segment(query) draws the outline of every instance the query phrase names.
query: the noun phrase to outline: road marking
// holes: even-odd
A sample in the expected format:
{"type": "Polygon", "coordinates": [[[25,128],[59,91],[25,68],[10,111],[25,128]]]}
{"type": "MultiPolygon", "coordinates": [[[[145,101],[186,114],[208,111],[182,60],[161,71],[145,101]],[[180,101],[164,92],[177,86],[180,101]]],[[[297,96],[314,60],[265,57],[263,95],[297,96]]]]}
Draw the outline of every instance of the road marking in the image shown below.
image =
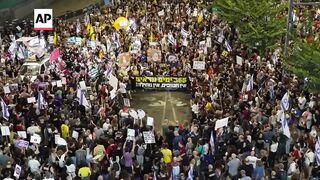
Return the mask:
{"type": "Polygon", "coordinates": [[[169,92],[169,97],[172,111],[175,124],[177,125],[180,123],[177,121],[176,112],[174,106],[171,100],[171,92],[169,92]]]}
{"type": "Polygon", "coordinates": [[[161,122],[164,121],[166,112],[167,98],[168,92],[165,92],[165,96],[163,108],[163,113],[161,122]]]}

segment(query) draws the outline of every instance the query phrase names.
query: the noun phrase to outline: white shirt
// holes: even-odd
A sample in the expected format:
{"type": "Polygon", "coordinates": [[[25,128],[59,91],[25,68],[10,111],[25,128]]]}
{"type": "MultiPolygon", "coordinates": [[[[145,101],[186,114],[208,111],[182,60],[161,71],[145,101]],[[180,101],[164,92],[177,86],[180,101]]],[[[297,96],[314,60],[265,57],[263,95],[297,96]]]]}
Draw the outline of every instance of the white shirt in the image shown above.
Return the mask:
{"type": "Polygon", "coordinates": [[[40,165],[39,161],[35,159],[31,159],[30,161],[29,159],[28,165],[30,169],[30,170],[32,173],[36,172],[40,172],[40,165]]]}
{"type": "Polygon", "coordinates": [[[270,147],[270,151],[274,153],[276,152],[278,147],[278,143],[276,142],[277,143],[272,143],[270,147]]]}
{"type": "Polygon", "coordinates": [[[33,134],[41,132],[40,128],[37,126],[33,126],[35,125],[28,127],[27,129],[27,133],[31,135],[33,135],[33,134]]]}
{"type": "Polygon", "coordinates": [[[124,94],[125,92],[126,94],[126,84],[125,84],[121,82],[119,84],[119,89],[120,93],[124,94]]]}
{"type": "Polygon", "coordinates": [[[254,169],[256,168],[256,162],[258,158],[254,156],[248,156],[247,158],[249,162],[249,164],[252,164],[254,169]]]}
{"type": "Polygon", "coordinates": [[[311,164],[309,163],[313,163],[315,158],[315,154],[311,151],[309,151],[309,152],[305,154],[305,165],[308,166],[311,164]]]}
{"type": "Polygon", "coordinates": [[[293,161],[290,165],[288,171],[288,175],[291,175],[296,172],[297,168],[296,167],[296,162],[293,161]]]}

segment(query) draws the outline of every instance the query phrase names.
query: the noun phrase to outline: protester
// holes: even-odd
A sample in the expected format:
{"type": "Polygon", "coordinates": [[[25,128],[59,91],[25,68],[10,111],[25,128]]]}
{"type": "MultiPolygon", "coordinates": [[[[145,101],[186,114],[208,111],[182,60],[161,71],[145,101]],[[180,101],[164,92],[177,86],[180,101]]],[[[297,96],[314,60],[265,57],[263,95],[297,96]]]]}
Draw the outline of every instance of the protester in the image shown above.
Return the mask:
{"type": "Polygon", "coordinates": [[[125,0],[114,2],[113,6],[96,8],[75,20],[56,19],[54,33],[50,37],[48,32],[33,31],[30,24],[26,22],[21,29],[9,28],[1,32],[1,63],[0,90],[2,114],[1,121],[1,134],[0,161],[1,173],[1,179],[178,179],[286,179],[319,178],[319,153],[320,143],[318,139],[320,94],[307,91],[306,81],[284,71],[278,51],[271,51],[267,49],[263,53],[240,43],[236,28],[230,26],[211,10],[209,1],[174,0],[136,1],[125,0]],[[140,119],[127,104],[123,103],[125,98],[132,99],[131,93],[139,90],[136,77],[146,76],[171,77],[187,77],[186,91],[191,94],[190,109],[193,115],[185,123],[183,118],[177,126],[170,125],[167,120],[158,120],[164,123],[162,134],[148,124],[146,117],[140,119]],[[21,69],[25,61],[35,56],[40,60],[47,56],[50,60],[33,81],[31,73],[23,77],[21,69]],[[40,41],[30,46],[30,40],[16,41],[22,37],[34,37],[40,41]],[[146,142],[145,132],[153,132],[154,142],[146,142]],[[115,25],[118,17],[128,18],[128,22],[115,25]],[[195,69],[194,62],[204,62],[204,68],[195,69]],[[160,50],[159,55],[149,56],[148,50],[160,50]]]}

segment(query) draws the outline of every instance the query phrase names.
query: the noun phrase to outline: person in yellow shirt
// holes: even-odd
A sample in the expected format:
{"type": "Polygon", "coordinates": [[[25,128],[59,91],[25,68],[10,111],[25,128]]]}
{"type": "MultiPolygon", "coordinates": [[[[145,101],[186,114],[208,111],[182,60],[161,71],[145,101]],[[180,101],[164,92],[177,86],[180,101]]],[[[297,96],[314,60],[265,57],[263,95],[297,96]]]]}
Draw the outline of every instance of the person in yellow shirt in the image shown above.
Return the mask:
{"type": "Polygon", "coordinates": [[[163,155],[163,159],[166,164],[170,164],[172,161],[172,152],[169,148],[168,150],[168,144],[166,143],[164,143],[162,147],[161,152],[163,155]]]}
{"type": "Polygon", "coordinates": [[[64,124],[61,125],[61,133],[63,138],[68,138],[69,136],[69,122],[67,119],[64,124]]]}
{"type": "Polygon", "coordinates": [[[83,180],[87,180],[87,179],[89,180],[90,178],[91,172],[90,168],[85,165],[84,165],[79,169],[78,174],[78,176],[83,180]]]}

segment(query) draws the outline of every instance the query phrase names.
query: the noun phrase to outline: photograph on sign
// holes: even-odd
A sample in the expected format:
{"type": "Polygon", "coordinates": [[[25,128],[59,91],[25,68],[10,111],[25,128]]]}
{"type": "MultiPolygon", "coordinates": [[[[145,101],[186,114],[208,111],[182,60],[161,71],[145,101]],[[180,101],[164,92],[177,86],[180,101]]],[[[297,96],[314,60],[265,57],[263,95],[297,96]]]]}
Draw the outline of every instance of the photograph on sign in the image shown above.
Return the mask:
{"type": "Polygon", "coordinates": [[[161,62],[161,51],[156,49],[148,49],[147,53],[148,61],[159,62],[161,62]]]}

